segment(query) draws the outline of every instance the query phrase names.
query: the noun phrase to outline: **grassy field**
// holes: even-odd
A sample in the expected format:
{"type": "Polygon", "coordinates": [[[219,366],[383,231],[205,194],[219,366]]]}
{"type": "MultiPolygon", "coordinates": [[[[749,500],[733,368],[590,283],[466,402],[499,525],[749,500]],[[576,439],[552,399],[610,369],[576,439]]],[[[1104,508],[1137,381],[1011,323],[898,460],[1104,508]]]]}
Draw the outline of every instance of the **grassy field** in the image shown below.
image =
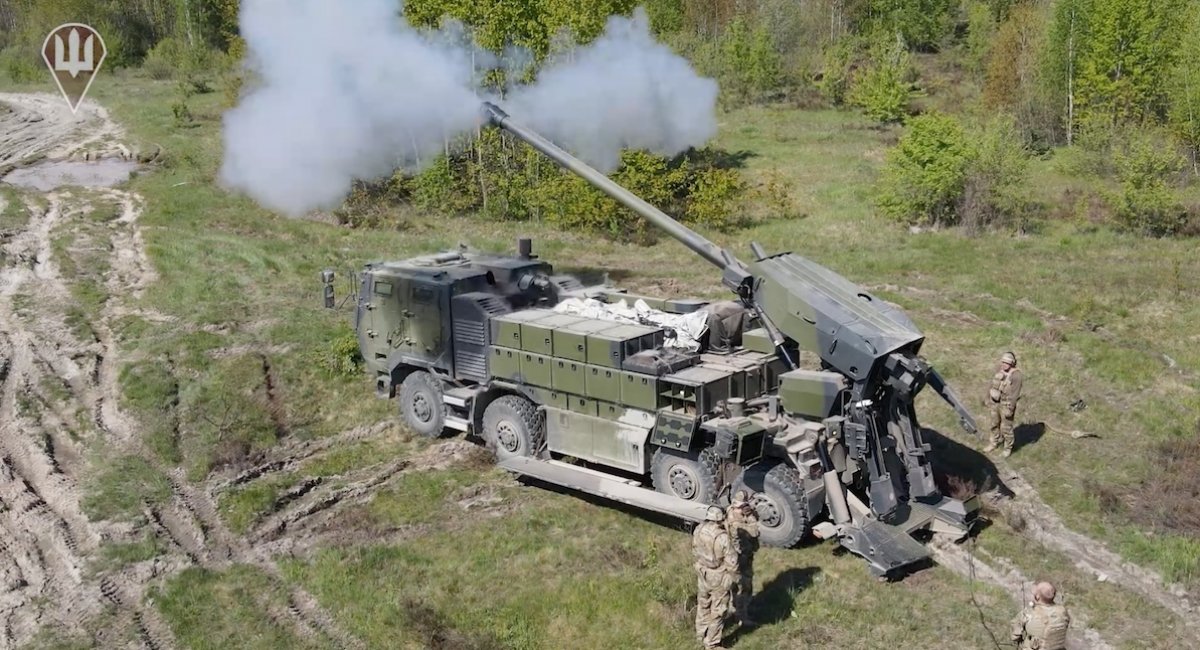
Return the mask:
{"type": "MultiPolygon", "coordinates": [[[[1154,493],[1165,471],[1184,485],[1198,466],[1167,466],[1163,450],[1196,434],[1200,268],[1194,241],[1156,241],[1114,234],[1081,216],[1034,223],[1028,232],[969,238],[956,231],[912,233],[875,215],[870,202],[872,183],[898,131],[875,127],[851,113],[754,107],[721,116],[720,147],[745,153],[750,176],[772,172],[789,183],[796,214],[716,239],[740,253],[753,241],[809,256],[905,307],[929,337],[924,353],[974,405],[1003,350],[1014,349],[1027,375],[1019,450],[1010,460],[1072,527],[1193,588],[1200,586],[1200,544],[1192,532],[1162,524],[1193,497],[1154,493]],[[1100,435],[1079,441],[1056,432],[1075,428],[1100,435]],[[1078,399],[1088,404],[1080,413],[1067,408],[1078,399]]],[[[194,481],[226,466],[243,464],[281,443],[320,438],[394,417],[390,405],[374,398],[368,380],[325,371],[331,341],[347,333],[347,313],[320,309],[320,268],[355,269],[364,261],[448,248],[465,239],[479,249],[510,250],[518,234],[535,237],[535,252],[566,270],[601,271],[634,290],[722,296],[717,273],[672,240],[639,249],[537,225],[407,216],[401,229],[367,231],[274,216],[214,185],[220,154],[220,92],[192,97],[193,124],[180,125],[172,114],[175,84],[106,73],[91,89],[142,149],[164,148],[163,164],[129,183],[147,202],[140,222],[158,278],[116,333],[130,361],[122,371],[125,405],[143,424],[148,446],[165,465],[181,464],[194,481]]],[[[183,572],[160,589],[153,599],[185,647],[293,647],[307,643],[265,614],[288,584],[304,585],[343,626],[373,647],[510,648],[685,648],[693,643],[688,601],[695,596],[686,535],[666,524],[550,491],[521,487],[499,471],[467,468],[406,473],[366,503],[341,513],[346,541],[284,559],[278,578],[248,566],[183,572]],[[465,496],[482,490],[499,500],[482,510],[462,506],[465,496]]],[[[817,544],[793,551],[766,550],[759,558],[757,610],[768,625],[738,637],[737,648],[992,647],[993,632],[1003,641],[1012,606],[1004,592],[937,566],[898,584],[876,584],[856,558],[817,544]]],[[[1107,641],[1122,648],[1172,644],[1170,615],[1076,569],[1071,558],[1036,547],[1001,520],[982,533],[978,552],[1008,559],[1030,576],[1054,577],[1107,641]]],[[[352,468],[425,449],[429,444],[399,432],[376,443],[350,445],[324,453],[289,473],[222,493],[220,511],[232,529],[249,530],[296,480],[313,475],[336,481],[352,468]]],[[[100,448],[90,507],[96,515],[137,517],[138,504],[170,495],[154,467],[137,458],[111,458],[100,448]]],[[[1068,184],[1056,159],[1037,160],[1032,189],[1047,205],[1060,201],[1068,184]]],[[[950,409],[926,394],[918,405],[925,424],[969,445],[983,446],[957,430],[950,409]]],[[[161,552],[152,544],[113,549],[104,562],[120,564],[161,552]]],[[[80,310],[97,309],[80,295],[80,310]]]]}

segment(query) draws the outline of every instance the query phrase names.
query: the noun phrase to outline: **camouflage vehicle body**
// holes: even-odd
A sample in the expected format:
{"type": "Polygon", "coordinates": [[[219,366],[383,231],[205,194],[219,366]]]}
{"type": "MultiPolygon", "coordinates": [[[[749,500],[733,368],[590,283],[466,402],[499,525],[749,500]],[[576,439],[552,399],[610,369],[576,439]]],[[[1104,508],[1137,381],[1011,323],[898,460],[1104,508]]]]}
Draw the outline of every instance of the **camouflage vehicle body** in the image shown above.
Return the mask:
{"type": "Polygon", "coordinates": [[[705,307],[705,302],[634,296],[609,286],[586,287],[532,255],[529,240],[520,240],[516,256],[481,255],[460,251],[367,265],[361,275],[355,319],[361,351],[381,397],[398,397],[401,415],[412,429],[431,437],[453,429],[484,439],[505,469],[694,521],[702,520],[707,504],[726,502],[731,489],[749,488],[760,516],[763,543],[792,547],[809,533],[835,540],[866,559],[873,574],[885,576],[929,556],[909,534],[926,529],[962,537],[969,532],[980,504],[939,494],[913,407],[914,396],[928,383],[958,411],[965,427],[974,432],[974,422],[939,376],[918,354],[924,338],[906,314],[826,268],[792,253],[767,255],[754,243],[754,261],[744,264],[486,103],[487,121],[517,136],[663,229],[722,270],[722,279],[747,311],[747,328],[737,345],[722,353],[663,353],[665,329],[556,313],[552,308],[566,298],[591,298],[605,302],[640,298],[664,313],[688,313],[705,307]],[[799,368],[800,349],[819,359],[808,368],[799,368]],[[828,521],[814,523],[827,510],[828,521]]]}

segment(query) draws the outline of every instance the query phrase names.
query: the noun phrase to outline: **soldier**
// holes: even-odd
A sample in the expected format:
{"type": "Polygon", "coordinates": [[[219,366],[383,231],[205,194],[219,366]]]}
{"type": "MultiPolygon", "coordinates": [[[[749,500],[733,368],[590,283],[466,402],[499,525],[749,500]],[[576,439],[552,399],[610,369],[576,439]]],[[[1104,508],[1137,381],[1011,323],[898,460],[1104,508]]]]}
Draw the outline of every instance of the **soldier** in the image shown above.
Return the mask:
{"type": "Polygon", "coordinates": [[[731,586],[737,567],[737,557],[729,534],[724,525],[725,513],[719,506],[709,506],[705,519],[693,532],[693,551],[698,580],[697,608],[695,621],[697,638],[704,648],[720,648],[724,627],[724,618],[730,605],[731,586]]]}
{"type": "Polygon", "coordinates": [[[1065,650],[1070,617],[1066,607],[1054,603],[1056,592],[1055,587],[1047,582],[1038,582],[1033,589],[1034,601],[1015,618],[1012,625],[1012,638],[1020,650],[1065,650]]]}
{"type": "Polygon", "coordinates": [[[988,402],[990,413],[991,440],[984,449],[985,453],[993,451],[998,447],[1004,447],[1002,456],[1006,458],[1011,455],[1014,442],[1013,431],[1017,402],[1020,397],[1023,378],[1021,371],[1016,367],[1017,363],[1015,355],[1011,352],[1007,352],[1001,357],[999,369],[992,380],[988,393],[988,402]]]}
{"type": "Polygon", "coordinates": [[[750,627],[756,623],[749,617],[749,608],[752,597],[753,583],[753,556],[758,549],[759,539],[759,518],[756,510],[749,501],[749,494],[744,490],[737,490],[726,513],[726,527],[729,532],[738,559],[736,580],[733,586],[733,603],[735,615],[742,626],[750,627]]]}
{"type": "Polygon", "coordinates": [[[708,334],[706,347],[702,345],[702,351],[723,354],[731,352],[733,348],[741,344],[746,322],[748,315],[748,310],[736,301],[723,301],[705,305],[704,310],[708,313],[707,328],[708,334]]]}

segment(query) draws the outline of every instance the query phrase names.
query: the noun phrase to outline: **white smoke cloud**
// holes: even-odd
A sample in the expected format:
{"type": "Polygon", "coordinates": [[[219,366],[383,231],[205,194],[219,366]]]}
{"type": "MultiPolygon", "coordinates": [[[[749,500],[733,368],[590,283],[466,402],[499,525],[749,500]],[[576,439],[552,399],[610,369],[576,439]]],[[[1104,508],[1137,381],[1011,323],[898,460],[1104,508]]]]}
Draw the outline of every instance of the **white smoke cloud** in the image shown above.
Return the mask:
{"type": "MultiPolygon", "coordinates": [[[[371,180],[388,174],[397,167],[418,168],[442,151],[447,141],[476,128],[480,100],[474,87],[476,68],[496,61],[464,44],[460,27],[433,34],[420,34],[402,21],[398,0],[356,0],[352,3],[333,3],[326,0],[242,0],[240,22],[256,84],[224,118],[225,156],[219,178],[226,187],[244,192],[265,206],[292,216],[340,205],[355,179],[371,180]]],[[[616,167],[621,147],[645,148],[667,156],[704,143],[715,134],[716,83],[699,77],[689,64],[653,39],[645,13],[639,10],[632,19],[613,17],[602,37],[541,72],[537,83],[511,93],[503,105],[513,115],[582,158],[606,171],[616,167]]]]}
{"type": "Polygon", "coordinates": [[[503,107],[515,119],[525,123],[549,139],[605,172],[617,168],[621,148],[643,148],[662,155],[673,155],[706,142],[716,134],[715,105],[719,88],[714,80],[699,77],[690,63],[653,38],[645,11],[637,8],[632,18],[611,17],[602,36],[539,73],[537,83],[520,89],[503,102],[503,107]]]}

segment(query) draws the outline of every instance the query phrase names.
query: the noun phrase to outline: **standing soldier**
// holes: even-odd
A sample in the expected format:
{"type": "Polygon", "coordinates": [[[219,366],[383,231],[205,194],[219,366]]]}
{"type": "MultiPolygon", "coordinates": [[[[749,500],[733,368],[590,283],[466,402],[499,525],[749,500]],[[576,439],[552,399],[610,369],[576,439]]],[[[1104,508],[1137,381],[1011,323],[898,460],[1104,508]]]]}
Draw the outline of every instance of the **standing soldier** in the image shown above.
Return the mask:
{"type": "Polygon", "coordinates": [[[993,451],[998,447],[1004,447],[1002,456],[1006,458],[1011,455],[1014,442],[1013,431],[1017,402],[1020,397],[1023,378],[1021,371],[1016,367],[1017,363],[1015,356],[1012,352],[1007,352],[1001,357],[999,369],[992,380],[988,394],[988,402],[990,411],[991,442],[983,449],[985,453],[993,451]]]}
{"type": "Polygon", "coordinates": [[[1015,618],[1012,625],[1012,638],[1020,650],[1065,650],[1070,617],[1066,607],[1054,603],[1056,592],[1055,587],[1047,582],[1038,582],[1033,589],[1034,601],[1015,618]]]}
{"type": "Polygon", "coordinates": [[[693,532],[693,551],[698,580],[698,588],[696,618],[696,635],[704,648],[720,648],[724,627],[724,618],[729,608],[733,576],[737,568],[737,556],[728,531],[723,524],[725,513],[719,506],[709,506],[705,519],[693,532]]]}
{"type": "Polygon", "coordinates": [[[742,626],[750,627],[756,624],[749,616],[749,607],[752,599],[753,581],[753,558],[759,543],[759,518],[756,510],[749,501],[746,490],[737,490],[726,514],[726,527],[729,533],[737,555],[737,575],[733,590],[733,604],[736,617],[742,626]]]}

